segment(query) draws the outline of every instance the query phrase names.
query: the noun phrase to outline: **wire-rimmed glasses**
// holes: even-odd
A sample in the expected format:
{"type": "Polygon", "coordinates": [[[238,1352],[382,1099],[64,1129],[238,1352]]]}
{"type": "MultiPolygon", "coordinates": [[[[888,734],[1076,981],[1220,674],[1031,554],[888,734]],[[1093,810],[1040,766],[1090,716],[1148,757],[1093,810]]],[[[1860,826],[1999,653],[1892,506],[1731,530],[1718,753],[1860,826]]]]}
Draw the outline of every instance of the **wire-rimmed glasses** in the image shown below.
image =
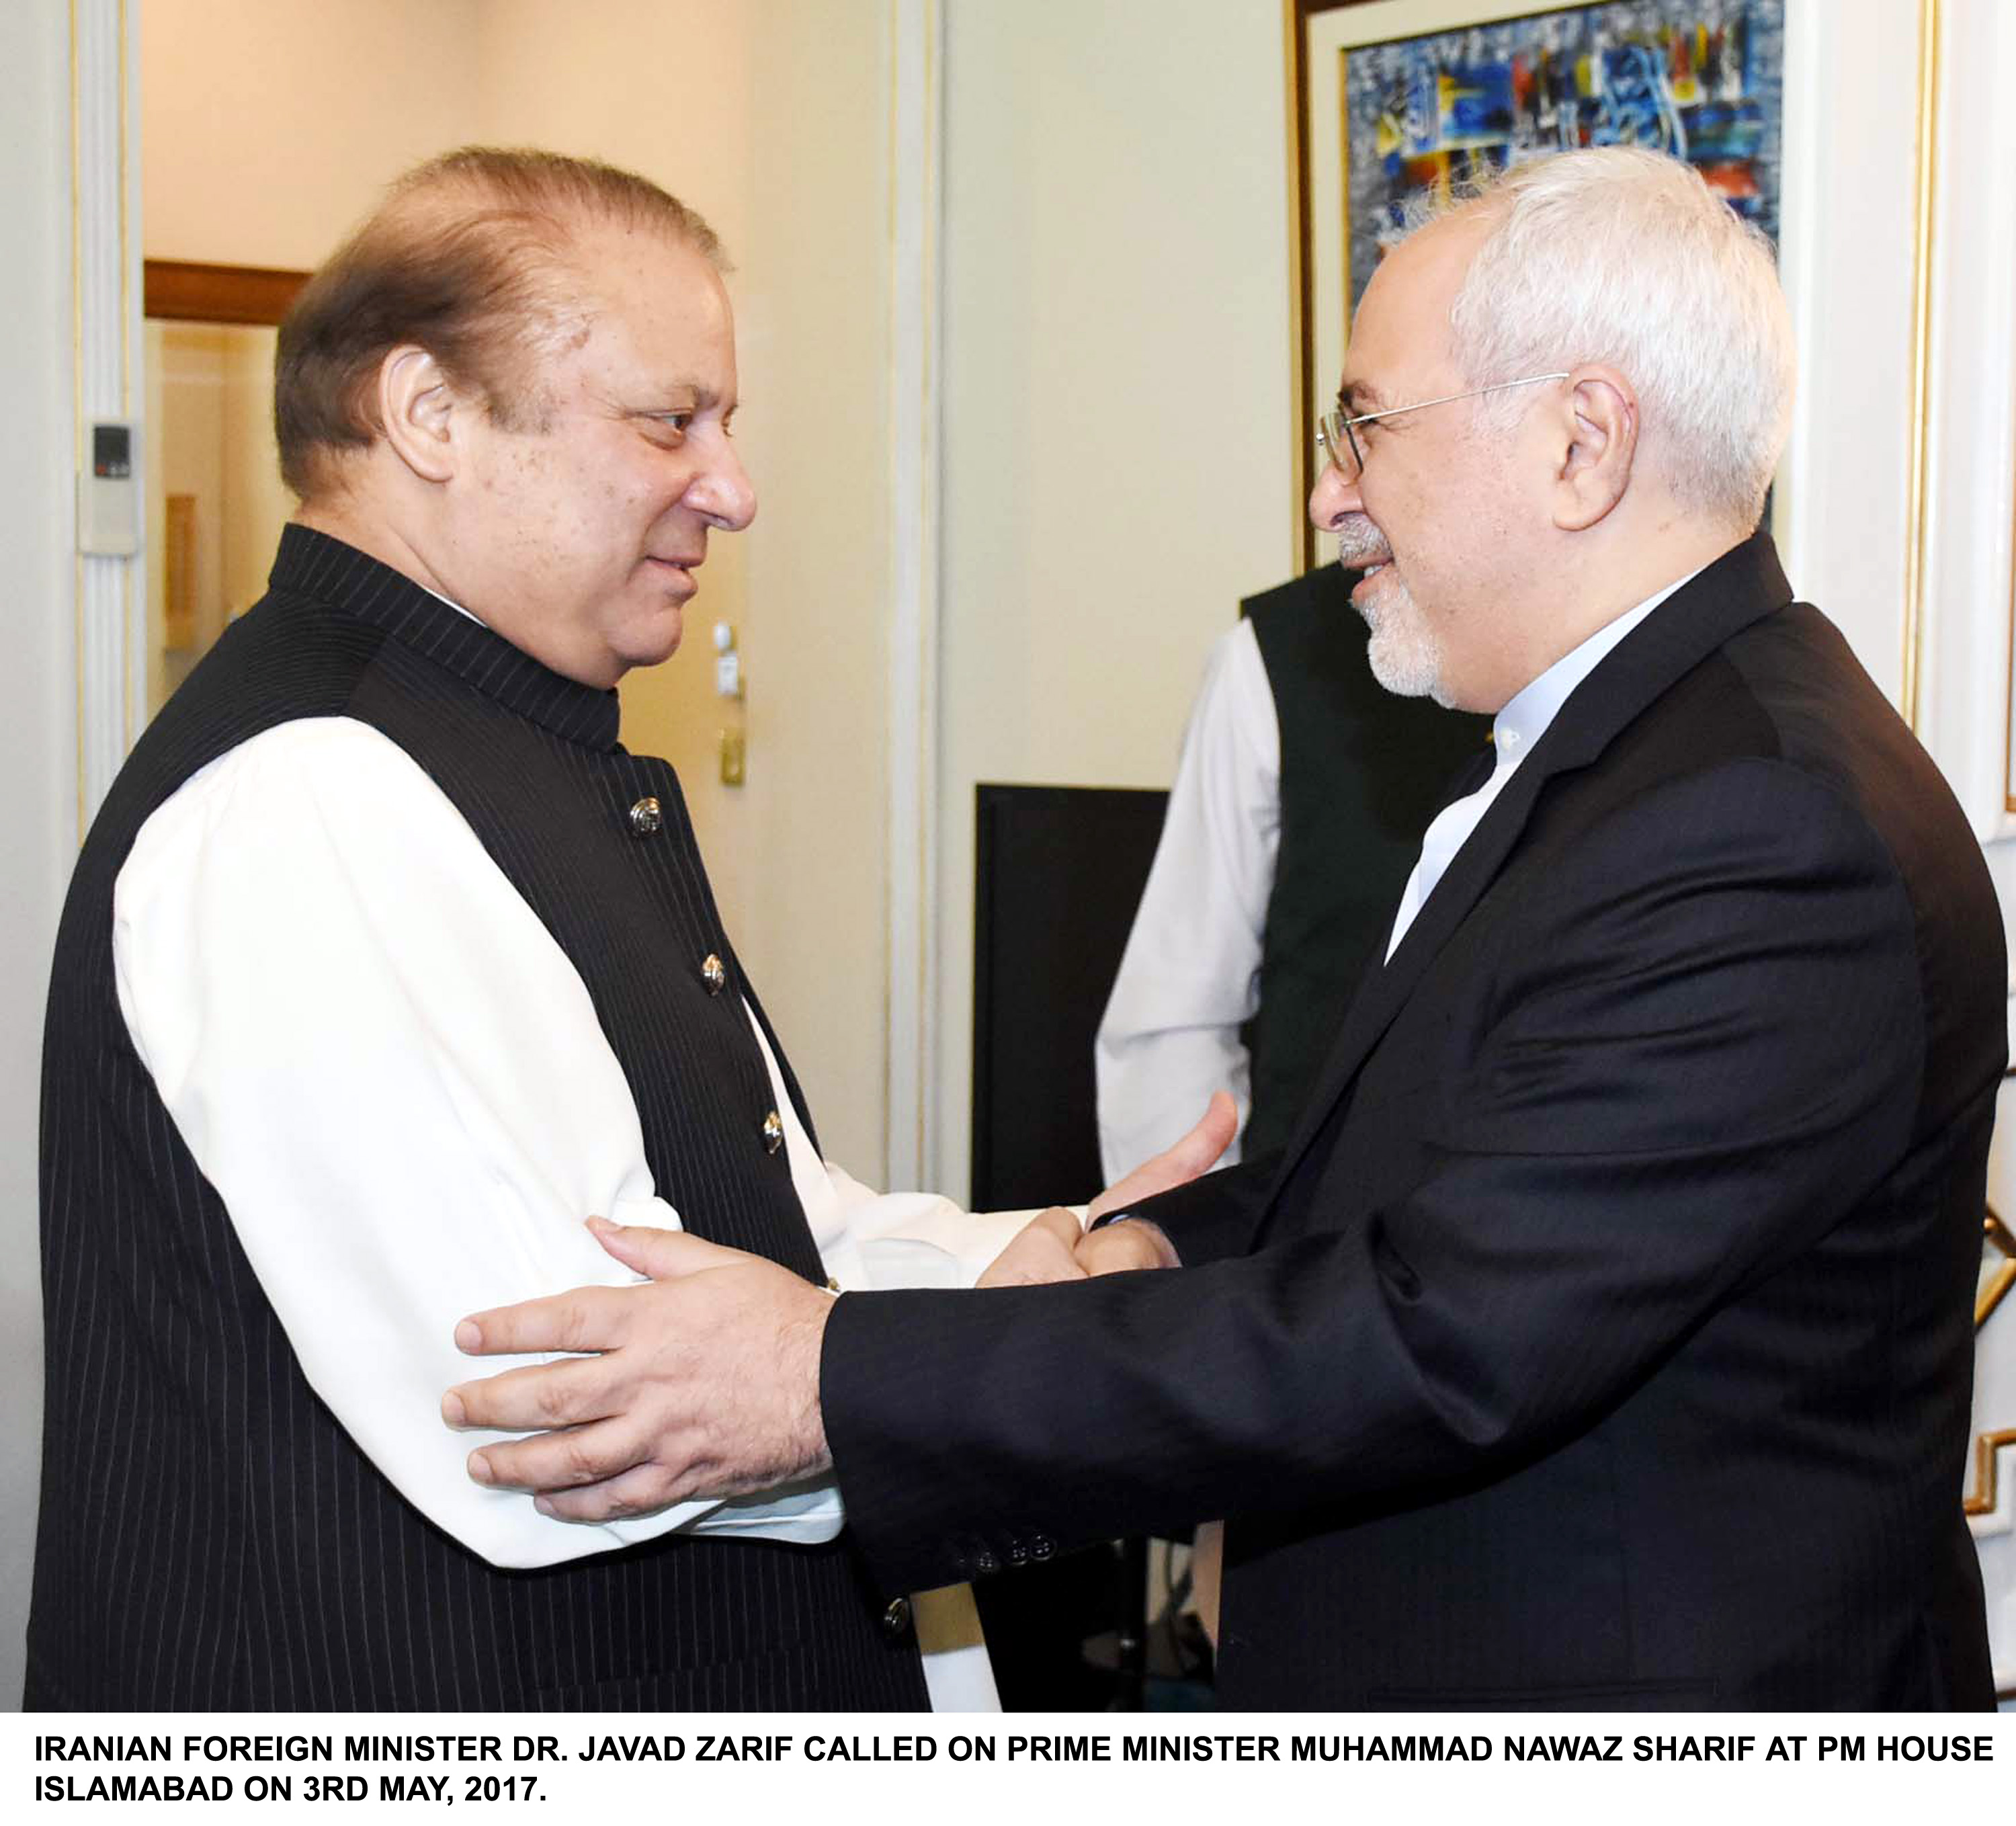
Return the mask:
{"type": "Polygon", "coordinates": [[[1440,405],[1520,387],[1568,378],[1568,371],[1556,371],[1491,384],[1406,405],[1347,416],[1339,404],[1327,409],[1318,419],[1318,445],[1325,461],[1337,468],[1346,482],[1355,482],[1363,470],[1363,456],[1352,427],[1359,425],[1440,405]]]}

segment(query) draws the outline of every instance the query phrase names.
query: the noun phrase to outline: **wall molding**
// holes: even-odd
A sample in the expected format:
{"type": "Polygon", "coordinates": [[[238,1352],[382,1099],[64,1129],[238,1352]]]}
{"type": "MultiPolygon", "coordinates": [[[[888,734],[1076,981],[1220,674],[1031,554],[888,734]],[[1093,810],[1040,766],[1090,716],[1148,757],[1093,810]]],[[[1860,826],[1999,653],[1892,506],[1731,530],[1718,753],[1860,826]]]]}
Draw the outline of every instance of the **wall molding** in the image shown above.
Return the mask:
{"type": "Polygon", "coordinates": [[[1910,401],[1904,604],[1900,697],[1902,713],[1914,733],[1922,733],[1921,681],[1924,647],[1931,477],[1931,402],[1932,313],[1939,111],[1941,0],[1919,0],[1913,227],[1910,401]]]}
{"type": "MultiPolygon", "coordinates": [[[[138,60],[131,53],[136,28],[125,0],[70,0],[70,37],[72,135],[72,240],[76,474],[83,475],[89,424],[98,419],[135,420],[139,358],[139,159],[131,124],[137,118],[138,60]]],[[[77,715],[77,832],[81,839],[137,734],[144,704],[145,554],[110,558],[78,554],[75,560],[77,715]]]]}
{"type": "Polygon", "coordinates": [[[149,258],[143,261],[143,315],[146,319],[261,326],[279,325],[311,275],[303,271],[149,258]]]}
{"type": "Polygon", "coordinates": [[[885,1122],[884,1184],[894,1190],[927,1185],[936,1140],[937,815],[940,549],[940,466],[943,13],[938,0],[891,0],[890,175],[890,546],[891,595],[887,654],[885,1122]]]}

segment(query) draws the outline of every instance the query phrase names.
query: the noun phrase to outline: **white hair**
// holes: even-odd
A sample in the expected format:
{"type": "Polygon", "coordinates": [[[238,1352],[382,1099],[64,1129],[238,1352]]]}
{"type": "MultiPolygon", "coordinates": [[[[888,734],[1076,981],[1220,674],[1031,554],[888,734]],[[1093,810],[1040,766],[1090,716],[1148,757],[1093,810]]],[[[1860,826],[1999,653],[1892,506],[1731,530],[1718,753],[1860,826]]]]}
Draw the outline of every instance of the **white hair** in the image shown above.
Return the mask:
{"type": "MultiPolygon", "coordinates": [[[[1479,212],[1491,225],[1450,308],[1452,348],[1469,384],[1481,386],[1593,362],[1615,366],[1632,384],[1640,400],[1642,445],[1683,508],[1751,528],[1757,523],[1787,432],[1796,364],[1790,319],[1769,240],[1739,216],[1685,163],[1654,152],[1618,147],[1582,149],[1526,163],[1436,211],[1428,219],[1479,212]]],[[[1521,409],[1516,393],[1478,402],[1481,416],[1503,424],[1521,409]]]]}

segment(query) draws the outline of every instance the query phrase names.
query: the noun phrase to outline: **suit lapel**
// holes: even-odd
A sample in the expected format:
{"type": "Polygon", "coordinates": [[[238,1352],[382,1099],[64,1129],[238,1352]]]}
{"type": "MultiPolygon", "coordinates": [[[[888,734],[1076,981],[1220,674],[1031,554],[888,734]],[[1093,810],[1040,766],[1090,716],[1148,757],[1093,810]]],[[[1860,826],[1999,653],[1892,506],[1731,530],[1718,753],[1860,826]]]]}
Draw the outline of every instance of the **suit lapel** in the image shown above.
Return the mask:
{"type": "Polygon", "coordinates": [[[1674,683],[1744,628],[1791,600],[1769,536],[1760,532],[1712,564],[1644,620],[1577,688],[1459,851],[1389,961],[1368,971],[1351,1004],[1328,1059],[1281,1158],[1268,1198],[1269,1219],[1280,1193],[1375,1047],[1446,945],[1502,869],[1549,780],[1594,762],[1621,731],[1674,683]]]}

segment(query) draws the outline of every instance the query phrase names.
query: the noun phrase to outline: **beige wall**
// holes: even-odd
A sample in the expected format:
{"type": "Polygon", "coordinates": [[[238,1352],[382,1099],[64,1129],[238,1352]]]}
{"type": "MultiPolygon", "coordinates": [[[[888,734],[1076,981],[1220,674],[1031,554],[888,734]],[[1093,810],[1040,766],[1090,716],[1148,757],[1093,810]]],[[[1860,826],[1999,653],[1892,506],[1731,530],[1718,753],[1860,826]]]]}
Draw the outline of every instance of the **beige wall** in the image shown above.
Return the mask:
{"type": "Polygon", "coordinates": [[[366,211],[380,187],[421,157],[477,136],[479,98],[472,70],[483,0],[146,0],[139,11],[144,199],[142,241],[149,258],[306,269],[317,264],[366,211]]]}
{"type": "Polygon", "coordinates": [[[974,787],[977,780],[1165,787],[1206,646],[1234,618],[1239,598],[1294,574],[1284,50],[1278,7],[1209,0],[1084,0],[1040,6],[949,0],[946,73],[948,121],[943,725],[940,870],[941,1042],[936,1176],[949,1190],[967,1183],[974,787]]]}

